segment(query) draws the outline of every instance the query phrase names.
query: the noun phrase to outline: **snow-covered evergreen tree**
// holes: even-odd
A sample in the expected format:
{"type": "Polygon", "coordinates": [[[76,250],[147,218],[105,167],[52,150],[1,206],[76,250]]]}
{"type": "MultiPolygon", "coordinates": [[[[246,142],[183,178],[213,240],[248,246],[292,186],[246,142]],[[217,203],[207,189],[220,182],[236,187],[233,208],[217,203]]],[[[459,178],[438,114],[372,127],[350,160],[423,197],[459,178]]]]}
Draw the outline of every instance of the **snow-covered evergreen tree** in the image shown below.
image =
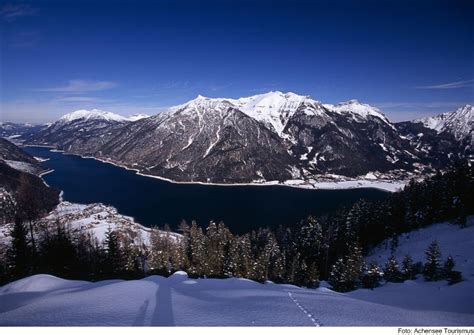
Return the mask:
{"type": "Polygon", "coordinates": [[[353,243],[350,247],[350,252],[345,258],[341,258],[333,265],[332,270],[330,274],[329,282],[335,290],[343,292],[352,290],[356,288],[360,281],[363,273],[364,267],[364,263],[361,248],[357,244],[353,243]]]}
{"type": "Polygon", "coordinates": [[[11,231],[11,239],[12,237],[11,245],[7,252],[8,262],[8,266],[13,277],[14,278],[20,278],[27,275],[31,273],[31,246],[29,245],[27,235],[28,235],[28,231],[21,219],[17,217],[14,222],[13,227],[11,231]]]}
{"type": "Polygon", "coordinates": [[[387,260],[384,266],[384,279],[389,282],[399,282],[403,281],[402,273],[401,273],[399,269],[399,265],[397,261],[393,255],[391,255],[387,260]]]}
{"type": "Polygon", "coordinates": [[[126,264],[126,260],[119,240],[118,233],[114,231],[109,227],[109,228],[105,235],[105,241],[104,241],[106,252],[106,261],[105,265],[107,269],[108,274],[116,275],[121,273],[124,271],[126,264]]]}
{"type": "Polygon", "coordinates": [[[412,280],[416,278],[416,273],[413,260],[411,256],[410,255],[406,255],[403,260],[402,263],[402,274],[405,280],[412,280]]]}
{"type": "Polygon", "coordinates": [[[438,242],[435,239],[429,246],[425,252],[426,257],[426,261],[424,267],[423,273],[426,280],[431,281],[440,279],[440,260],[441,254],[438,242]]]}
{"type": "Polygon", "coordinates": [[[376,262],[373,262],[369,264],[369,265],[366,272],[364,274],[362,278],[362,281],[363,287],[372,289],[377,287],[379,286],[384,274],[380,267],[378,266],[376,262]]]}
{"type": "Polygon", "coordinates": [[[455,262],[451,255],[450,254],[444,263],[442,273],[443,271],[443,277],[448,280],[449,284],[451,285],[459,282],[463,280],[461,272],[457,271],[454,270],[455,266],[455,262]]]}
{"type": "Polygon", "coordinates": [[[189,233],[189,245],[190,253],[189,262],[190,260],[189,274],[192,276],[203,276],[207,274],[207,263],[205,248],[205,237],[201,227],[198,226],[196,222],[193,221],[189,233]]]}

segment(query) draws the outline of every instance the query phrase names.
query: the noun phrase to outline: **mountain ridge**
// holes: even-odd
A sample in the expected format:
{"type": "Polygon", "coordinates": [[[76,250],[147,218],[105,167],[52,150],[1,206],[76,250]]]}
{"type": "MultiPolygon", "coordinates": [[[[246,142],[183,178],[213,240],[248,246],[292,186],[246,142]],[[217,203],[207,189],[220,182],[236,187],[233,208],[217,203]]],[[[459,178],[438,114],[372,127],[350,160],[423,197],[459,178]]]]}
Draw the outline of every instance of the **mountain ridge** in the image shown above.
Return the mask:
{"type": "Polygon", "coordinates": [[[322,103],[309,97],[287,92],[273,91],[239,99],[197,97],[183,104],[172,107],[161,113],[131,122],[102,117],[74,119],[67,122],[57,122],[27,139],[25,143],[51,145],[68,152],[95,157],[135,169],[144,174],[157,176],[176,181],[214,183],[245,183],[298,180],[317,180],[331,176],[341,179],[371,175],[394,180],[406,179],[446,165],[465,154],[454,134],[444,132],[438,133],[416,121],[405,123],[392,123],[378,108],[352,100],[334,105],[322,103]],[[417,135],[421,133],[426,134],[424,138],[417,135]]]}

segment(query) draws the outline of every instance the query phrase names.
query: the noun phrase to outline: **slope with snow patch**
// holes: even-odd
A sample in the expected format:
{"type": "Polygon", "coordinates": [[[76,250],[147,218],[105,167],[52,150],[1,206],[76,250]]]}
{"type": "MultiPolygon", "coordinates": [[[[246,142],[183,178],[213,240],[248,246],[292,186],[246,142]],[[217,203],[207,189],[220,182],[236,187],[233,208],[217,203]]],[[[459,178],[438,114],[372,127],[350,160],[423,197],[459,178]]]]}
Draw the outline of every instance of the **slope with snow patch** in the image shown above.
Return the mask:
{"type": "MultiPolygon", "coordinates": [[[[42,229],[55,229],[57,221],[72,232],[79,232],[90,233],[101,243],[105,240],[106,232],[110,229],[119,232],[128,236],[133,237],[135,243],[139,245],[143,244],[147,245],[149,242],[149,237],[151,229],[143,226],[138,223],[131,217],[119,214],[114,207],[104,205],[100,203],[95,203],[86,205],[67,202],[63,201],[51,212],[45,217],[40,219],[36,222],[35,226],[42,229]]],[[[0,227],[0,243],[9,245],[12,224],[7,224],[0,227]]],[[[169,233],[173,236],[177,237],[181,235],[176,233],[169,233]]]]}
{"type": "Polygon", "coordinates": [[[474,135],[474,106],[468,104],[452,112],[443,113],[435,116],[423,118],[413,121],[415,123],[422,123],[427,128],[435,130],[439,133],[446,132],[452,134],[459,142],[467,138],[472,143],[474,135]]]}

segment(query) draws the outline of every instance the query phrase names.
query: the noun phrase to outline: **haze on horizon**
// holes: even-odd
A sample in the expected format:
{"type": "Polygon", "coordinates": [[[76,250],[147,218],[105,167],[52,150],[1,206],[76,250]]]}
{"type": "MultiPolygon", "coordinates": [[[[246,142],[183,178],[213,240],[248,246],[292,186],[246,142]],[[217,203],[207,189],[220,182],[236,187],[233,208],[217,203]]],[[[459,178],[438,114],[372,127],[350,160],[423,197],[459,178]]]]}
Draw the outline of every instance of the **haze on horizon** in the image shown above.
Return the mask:
{"type": "Polygon", "coordinates": [[[310,96],[325,103],[334,103],[354,99],[377,106],[394,122],[453,110],[462,105],[474,102],[474,2],[461,0],[441,1],[270,1],[179,1],[86,1],[68,2],[39,0],[34,2],[0,1],[1,36],[0,121],[41,123],[52,121],[64,114],[79,109],[101,109],[127,116],[139,113],[155,114],[170,106],[183,103],[198,96],[238,98],[276,90],[310,96]]]}

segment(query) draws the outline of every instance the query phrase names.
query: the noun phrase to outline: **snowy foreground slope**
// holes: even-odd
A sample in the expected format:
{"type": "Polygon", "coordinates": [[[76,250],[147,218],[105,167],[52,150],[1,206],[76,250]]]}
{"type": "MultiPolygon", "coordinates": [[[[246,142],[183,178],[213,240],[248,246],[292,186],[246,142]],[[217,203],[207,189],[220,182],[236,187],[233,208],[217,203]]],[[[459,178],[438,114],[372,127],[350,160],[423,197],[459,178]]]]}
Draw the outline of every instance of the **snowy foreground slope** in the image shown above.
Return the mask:
{"type": "MultiPolygon", "coordinates": [[[[0,288],[0,325],[75,325],[198,326],[231,325],[235,326],[254,325],[306,326],[413,325],[434,326],[439,325],[474,326],[474,261],[474,224],[472,216],[468,227],[463,229],[447,224],[434,225],[411,234],[409,239],[402,235],[396,255],[400,257],[409,252],[417,262],[422,259],[424,249],[435,238],[439,240],[443,257],[450,253],[456,260],[458,269],[462,270],[465,281],[451,286],[444,281],[427,283],[420,279],[399,284],[391,283],[372,291],[363,289],[344,294],[331,291],[323,282],[319,289],[303,289],[291,285],[263,284],[244,279],[189,279],[185,273],[179,272],[168,278],[153,276],[133,281],[110,280],[95,283],[65,280],[47,275],[37,275],[11,283],[0,288]]],[[[382,247],[368,258],[382,261],[389,255],[382,247]]]]}

